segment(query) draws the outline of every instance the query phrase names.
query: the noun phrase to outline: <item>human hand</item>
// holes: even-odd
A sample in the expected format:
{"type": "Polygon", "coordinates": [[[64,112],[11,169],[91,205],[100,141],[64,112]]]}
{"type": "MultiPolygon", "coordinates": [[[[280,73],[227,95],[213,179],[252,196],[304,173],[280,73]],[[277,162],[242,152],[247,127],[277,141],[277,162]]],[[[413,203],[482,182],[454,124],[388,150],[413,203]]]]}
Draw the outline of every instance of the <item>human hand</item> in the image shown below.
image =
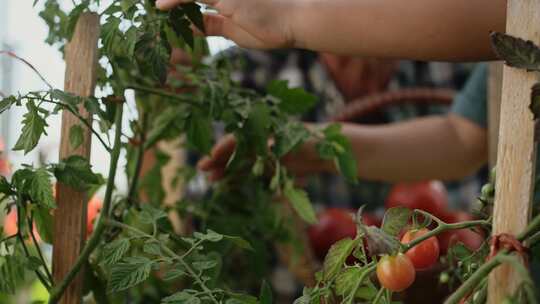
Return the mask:
{"type": "MultiPolygon", "coordinates": [[[[237,0],[201,0],[200,2],[208,5],[217,11],[217,13],[206,13],[204,16],[206,35],[213,36],[221,36],[232,40],[241,47],[263,49],[294,47],[294,41],[289,24],[293,14],[294,1],[278,0],[251,0],[247,1],[237,0]]],[[[191,2],[193,0],[157,0],[156,5],[160,10],[169,10],[183,3],[191,2]]]]}
{"type": "MultiPolygon", "coordinates": [[[[285,166],[293,175],[300,177],[316,173],[327,172],[334,171],[334,166],[332,162],[327,161],[320,159],[316,151],[314,141],[307,141],[294,151],[284,156],[281,160],[281,164],[285,166]]],[[[197,168],[209,174],[209,180],[213,182],[221,179],[225,173],[225,168],[236,147],[236,139],[231,135],[227,135],[214,146],[209,156],[206,156],[197,163],[197,168]]]]}

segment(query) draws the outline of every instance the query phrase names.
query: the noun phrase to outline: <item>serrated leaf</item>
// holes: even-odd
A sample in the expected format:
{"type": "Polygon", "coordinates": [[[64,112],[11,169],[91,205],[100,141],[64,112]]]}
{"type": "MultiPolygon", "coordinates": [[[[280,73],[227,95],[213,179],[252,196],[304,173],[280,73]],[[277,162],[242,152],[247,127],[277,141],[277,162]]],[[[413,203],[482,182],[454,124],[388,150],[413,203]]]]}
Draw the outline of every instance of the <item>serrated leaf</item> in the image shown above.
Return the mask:
{"type": "Polygon", "coordinates": [[[259,304],[257,298],[249,295],[236,293],[230,293],[231,298],[226,301],[226,304],[259,304]]]}
{"type": "Polygon", "coordinates": [[[359,228],[364,234],[364,239],[367,245],[367,250],[370,256],[378,255],[387,254],[391,255],[396,253],[400,247],[399,241],[394,237],[388,234],[381,229],[374,226],[369,226],[369,227],[361,225],[359,228]]]}
{"type": "Polygon", "coordinates": [[[333,244],[329,250],[327,255],[325,258],[323,266],[323,278],[326,282],[330,280],[337,276],[340,271],[344,266],[345,261],[352,252],[359,242],[359,240],[353,240],[349,238],[345,238],[333,244]]]}
{"type": "Polygon", "coordinates": [[[162,304],[197,304],[201,303],[200,299],[189,293],[185,291],[180,291],[170,296],[163,298],[161,301],[162,304]]]}
{"type": "Polygon", "coordinates": [[[112,243],[107,244],[102,252],[101,261],[105,266],[109,266],[114,264],[121,260],[124,256],[129,250],[131,246],[131,240],[124,238],[113,241],[112,243]]]}
{"type": "Polygon", "coordinates": [[[112,266],[110,279],[108,283],[108,289],[109,293],[112,293],[124,290],[139,284],[146,280],[149,276],[154,262],[144,257],[132,257],[124,259],[121,263],[119,263],[112,266]]]}
{"type": "Polygon", "coordinates": [[[171,18],[170,21],[173,29],[177,36],[182,37],[182,38],[187,45],[189,45],[193,50],[194,46],[194,37],[192,29],[190,27],[191,24],[189,20],[185,18],[171,18]]]}
{"type": "Polygon", "coordinates": [[[0,176],[0,193],[7,195],[10,195],[14,193],[14,192],[11,187],[11,185],[7,180],[5,176],[0,176]]]}
{"type": "Polygon", "coordinates": [[[506,34],[494,32],[491,35],[492,44],[498,57],[504,60],[506,64],[512,67],[523,69],[530,71],[540,71],[540,49],[536,44],[531,41],[529,41],[506,34]]]}
{"type": "Polygon", "coordinates": [[[311,109],[317,102],[317,97],[314,95],[307,92],[300,88],[288,88],[288,81],[284,80],[275,80],[270,83],[267,88],[267,92],[271,95],[280,99],[281,101],[278,105],[281,110],[289,114],[295,115],[304,113],[311,109]]]}
{"type": "Polygon", "coordinates": [[[384,216],[382,227],[383,231],[392,236],[397,236],[401,230],[407,226],[412,214],[412,210],[404,207],[395,207],[387,210],[384,216]]]}
{"type": "Polygon", "coordinates": [[[194,268],[200,271],[202,271],[214,268],[215,267],[219,264],[217,263],[219,262],[212,260],[208,261],[201,261],[193,262],[192,265],[194,268]]]}
{"type": "Polygon", "coordinates": [[[72,149],[76,149],[83,143],[84,139],[84,134],[83,129],[80,125],[76,124],[71,127],[69,133],[69,139],[70,145],[72,149]]]}
{"type": "Polygon", "coordinates": [[[44,168],[38,168],[34,173],[31,180],[30,187],[30,194],[33,200],[40,205],[50,209],[57,207],[55,201],[52,191],[52,183],[50,179],[50,175],[48,171],[44,168]]]}
{"type": "Polygon", "coordinates": [[[272,291],[271,287],[266,280],[263,280],[262,284],[259,298],[260,304],[273,304],[273,298],[272,291]]]}
{"type": "Polygon", "coordinates": [[[179,118],[182,114],[182,109],[176,107],[162,112],[153,120],[153,126],[147,137],[145,144],[147,147],[151,147],[160,140],[167,138],[167,133],[169,133],[171,129],[176,128],[178,125],[179,118]]]}
{"type": "Polygon", "coordinates": [[[143,248],[143,250],[144,252],[149,254],[158,256],[161,255],[161,247],[159,243],[160,242],[150,241],[148,242],[146,242],[143,248]]]}
{"type": "Polygon", "coordinates": [[[159,209],[156,208],[148,204],[146,204],[142,206],[142,211],[140,212],[141,220],[142,222],[147,223],[154,223],[158,221],[159,219],[167,217],[167,215],[163,210],[159,209]]]}
{"type": "Polygon", "coordinates": [[[25,154],[29,152],[35,148],[43,134],[47,135],[45,129],[48,125],[43,117],[39,114],[38,109],[33,103],[28,103],[27,108],[28,112],[23,116],[24,118],[22,122],[23,127],[22,132],[13,149],[15,151],[19,150],[23,150],[25,154]]]}
{"type": "Polygon", "coordinates": [[[93,185],[102,183],[102,178],[98,175],[92,172],[91,166],[88,161],[88,160],[81,156],[73,155],[62,161],[52,168],[55,176],[58,181],[80,191],[84,191],[88,189],[93,185]]]}
{"type": "Polygon", "coordinates": [[[283,128],[280,133],[275,136],[275,143],[273,147],[274,154],[278,157],[282,157],[291,151],[309,137],[309,132],[304,126],[301,122],[295,122],[291,121],[286,124],[283,128]]]}
{"type": "Polygon", "coordinates": [[[222,240],[224,236],[212,230],[208,229],[206,233],[207,234],[199,233],[201,232],[196,232],[194,233],[194,237],[199,239],[208,241],[213,242],[217,242],[222,240]]]}
{"type": "Polygon", "coordinates": [[[294,188],[292,182],[288,182],[285,187],[284,192],[285,197],[288,199],[292,206],[299,216],[309,224],[313,224],[317,223],[317,219],[316,214],[310,201],[308,197],[307,192],[301,189],[294,188]]]}
{"type": "Polygon", "coordinates": [[[182,267],[176,263],[173,267],[173,268],[167,270],[164,275],[163,278],[165,281],[169,281],[174,280],[183,276],[185,276],[187,275],[185,271],[179,267],[182,267]]]}
{"type": "Polygon", "coordinates": [[[24,262],[20,256],[14,255],[7,256],[0,256],[0,292],[8,294],[15,294],[16,288],[18,288],[20,283],[24,280],[24,262]]]}
{"type": "Polygon", "coordinates": [[[17,103],[18,99],[14,96],[9,96],[5,98],[3,98],[0,102],[0,114],[9,109],[13,104],[17,103]]]}
{"type": "Polygon", "coordinates": [[[358,282],[362,275],[365,270],[361,268],[357,267],[350,267],[352,268],[347,268],[343,271],[338,274],[335,281],[335,291],[337,295],[343,297],[351,293],[357,285],[362,282],[358,282]]]}
{"type": "Polygon", "coordinates": [[[54,236],[53,217],[50,212],[50,210],[41,206],[36,206],[33,213],[34,219],[36,226],[37,232],[38,230],[39,235],[43,241],[49,244],[53,243],[54,236]]]}

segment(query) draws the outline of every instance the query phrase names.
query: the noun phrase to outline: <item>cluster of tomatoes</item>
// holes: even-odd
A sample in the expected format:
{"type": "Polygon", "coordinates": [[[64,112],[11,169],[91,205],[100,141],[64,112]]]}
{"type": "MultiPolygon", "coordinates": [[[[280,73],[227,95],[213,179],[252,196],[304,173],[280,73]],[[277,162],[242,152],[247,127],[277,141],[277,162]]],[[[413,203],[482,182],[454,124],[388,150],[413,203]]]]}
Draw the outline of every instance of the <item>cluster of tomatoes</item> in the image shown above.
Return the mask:
{"type": "MultiPolygon", "coordinates": [[[[458,242],[462,243],[471,250],[478,250],[483,242],[484,236],[478,232],[467,229],[460,229],[445,232],[439,235],[428,238],[404,253],[393,256],[382,256],[377,265],[377,274],[380,284],[389,290],[398,292],[404,290],[414,282],[417,270],[424,270],[433,267],[438,261],[440,255],[446,255],[449,247],[458,242]]],[[[428,181],[426,182],[397,184],[392,188],[385,202],[385,209],[396,207],[406,207],[412,210],[417,209],[423,210],[448,223],[452,223],[473,220],[472,216],[466,212],[449,210],[447,193],[443,183],[436,181],[428,181]]],[[[322,260],[332,245],[336,242],[346,237],[355,238],[357,230],[354,215],[355,211],[336,208],[328,208],[318,214],[319,223],[309,228],[308,233],[313,251],[318,258],[322,260]]],[[[429,232],[428,228],[403,231],[400,238],[403,244],[409,243],[429,232]]],[[[382,222],[381,218],[371,213],[363,213],[362,218],[363,224],[369,226],[380,226],[382,222]]]]}

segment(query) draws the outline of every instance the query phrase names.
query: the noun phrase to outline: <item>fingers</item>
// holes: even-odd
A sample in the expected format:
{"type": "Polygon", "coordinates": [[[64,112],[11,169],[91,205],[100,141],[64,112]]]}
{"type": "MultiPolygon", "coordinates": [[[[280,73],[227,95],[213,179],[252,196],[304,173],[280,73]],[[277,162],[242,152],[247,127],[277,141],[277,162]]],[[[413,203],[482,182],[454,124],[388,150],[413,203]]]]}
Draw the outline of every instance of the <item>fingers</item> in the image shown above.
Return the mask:
{"type": "MultiPolygon", "coordinates": [[[[193,2],[193,0],[157,0],[156,3],[156,7],[161,10],[169,10],[183,3],[193,2]]],[[[203,3],[209,5],[214,5],[219,1],[217,0],[200,0],[196,2],[198,2],[203,3]]]]}
{"type": "Polygon", "coordinates": [[[242,47],[262,49],[267,48],[265,44],[233,22],[232,19],[227,17],[220,13],[205,13],[204,17],[206,36],[217,36],[224,37],[233,41],[242,47]]]}
{"type": "Polygon", "coordinates": [[[197,163],[197,168],[201,170],[209,173],[209,181],[216,181],[220,179],[224,176],[226,164],[233,153],[236,147],[236,141],[232,135],[228,135],[218,143],[213,148],[210,156],[206,156],[197,163]]]}

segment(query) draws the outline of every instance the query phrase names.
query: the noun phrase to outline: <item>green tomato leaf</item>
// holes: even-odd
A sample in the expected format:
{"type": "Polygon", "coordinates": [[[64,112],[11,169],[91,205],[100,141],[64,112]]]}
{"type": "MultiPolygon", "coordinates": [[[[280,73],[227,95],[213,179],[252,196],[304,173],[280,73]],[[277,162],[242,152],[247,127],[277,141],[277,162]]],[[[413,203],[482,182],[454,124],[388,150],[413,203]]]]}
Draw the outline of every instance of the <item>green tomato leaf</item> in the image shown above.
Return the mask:
{"type": "Polygon", "coordinates": [[[22,122],[23,126],[21,134],[13,149],[15,151],[19,150],[23,150],[25,154],[31,151],[35,148],[39,141],[40,137],[44,134],[46,135],[45,127],[48,126],[45,119],[40,115],[37,107],[31,101],[27,105],[28,112],[23,116],[24,118],[22,122]]]}
{"type": "Polygon", "coordinates": [[[37,206],[34,210],[34,219],[38,233],[43,241],[49,244],[53,244],[54,234],[54,226],[53,217],[51,214],[50,209],[41,206],[37,206]]]}
{"type": "Polygon", "coordinates": [[[4,112],[9,109],[12,105],[17,103],[18,101],[18,99],[14,96],[9,96],[5,98],[3,98],[0,102],[0,114],[4,112]]]}
{"type": "Polygon", "coordinates": [[[83,143],[84,139],[84,134],[83,129],[80,125],[76,124],[71,127],[69,133],[69,138],[70,144],[72,149],[76,149],[83,143]]]}
{"type": "Polygon", "coordinates": [[[180,291],[170,296],[163,298],[161,301],[162,304],[200,304],[201,300],[194,295],[189,293],[186,291],[180,291]]]}
{"type": "Polygon", "coordinates": [[[80,191],[84,191],[89,189],[93,185],[101,184],[103,181],[102,177],[92,172],[89,162],[84,157],[74,155],[69,157],[58,164],[52,167],[53,172],[58,181],[80,191]]]}
{"type": "Polygon", "coordinates": [[[50,173],[44,168],[38,168],[34,173],[30,183],[30,194],[33,200],[40,205],[50,209],[57,207],[55,201],[52,191],[52,183],[50,179],[50,173]]]}
{"type": "Polygon", "coordinates": [[[275,80],[270,83],[267,88],[267,93],[277,98],[281,101],[278,106],[283,111],[289,114],[295,115],[302,114],[306,112],[312,108],[317,102],[317,97],[307,92],[300,88],[288,88],[288,81],[282,80],[275,80]]]}
{"type": "Polygon", "coordinates": [[[166,271],[163,277],[163,278],[165,281],[169,281],[177,279],[184,276],[187,276],[187,273],[181,268],[184,267],[179,264],[174,264],[171,268],[166,271]]]}
{"type": "Polygon", "coordinates": [[[278,157],[282,157],[293,150],[293,149],[301,144],[305,140],[310,136],[309,132],[301,122],[292,121],[288,121],[277,133],[275,137],[275,143],[273,147],[274,154],[278,157]]]}
{"type": "Polygon", "coordinates": [[[324,260],[323,269],[323,279],[327,281],[331,280],[336,277],[344,266],[344,264],[349,255],[353,252],[354,248],[359,244],[360,240],[358,239],[353,240],[349,238],[345,238],[333,244],[324,260]]]}
{"type": "Polygon", "coordinates": [[[540,71],[540,48],[533,42],[501,33],[493,32],[491,35],[491,40],[495,51],[499,58],[503,59],[508,66],[527,70],[528,71],[540,71]]]}
{"type": "Polygon", "coordinates": [[[290,180],[286,185],[284,191],[285,196],[289,201],[294,209],[300,217],[308,223],[313,224],[317,223],[317,218],[315,212],[306,192],[304,190],[295,188],[290,180]]]}
{"type": "Polygon", "coordinates": [[[124,290],[140,284],[148,278],[152,269],[154,262],[147,258],[143,257],[130,257],[125,259],[121,262],[112,266],[110,279],[108,283],[108,289],[109,293],[112,293],[124,290]]]}
{"type": "Polygon", "coordinates": [[[401,230],[407,226],[412,214],[412,210],[404,207],[395,207],[387,210],[384,216],[382,227],[383,231],[392,236],[397,236],[401,230]]]}
{"type": "Polygon", "coordinates": [[[131,247],[130,239],[122,238],[107,244],[101,254],[100,263],[106,266],[110,266],[115,264],[121,260],[129,250],[131,247]]]}
{"type": "Polygon", "coordinates": [[[68,40],[71,40],[80,16],[88,7],[89,3],[89,1],[83,1],[83,2],[75,7],[68,16],[67,31],[66,33],[68,40]]]}

